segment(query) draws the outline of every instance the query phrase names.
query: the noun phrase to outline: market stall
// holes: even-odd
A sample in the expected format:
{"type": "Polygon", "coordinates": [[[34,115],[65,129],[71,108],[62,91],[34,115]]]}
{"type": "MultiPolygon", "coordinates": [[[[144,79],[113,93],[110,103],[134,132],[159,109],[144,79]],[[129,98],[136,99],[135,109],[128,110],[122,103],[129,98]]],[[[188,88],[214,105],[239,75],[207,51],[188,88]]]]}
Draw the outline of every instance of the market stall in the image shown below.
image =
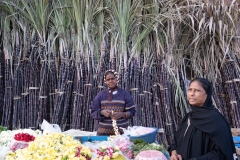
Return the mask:
{"type": "Polygon", "coordinates": [[[90,132],[72,129],[64,132],[61,132],[58,127],[47,123],[45,123],[41,130],[23,129],[9,131],[4,128],[0,135],[0,160],[26,159],[57,159],[61,160],[80,159],[84,159],[88,160],[93,159],[97,160],[118,159],[149,159],[168,160],[169,156],[163,145],[159,144],[155,141],[157,130],[157,128],[136,126],[129,128],[125,131],[123,135],[111,136],[96,136],[96,132],[90,132]]]}

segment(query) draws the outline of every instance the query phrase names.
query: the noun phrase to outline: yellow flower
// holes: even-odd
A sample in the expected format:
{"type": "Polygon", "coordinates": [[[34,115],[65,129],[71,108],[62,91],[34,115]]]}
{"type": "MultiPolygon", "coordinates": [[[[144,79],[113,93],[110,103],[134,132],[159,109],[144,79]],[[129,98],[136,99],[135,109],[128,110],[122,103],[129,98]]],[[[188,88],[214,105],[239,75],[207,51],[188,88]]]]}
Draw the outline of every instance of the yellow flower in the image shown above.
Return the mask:
{"type": "Polygon", "coordinates": [[[119,154],[120,153],[116,152],[112,154],[114,155],[111,157],[115,158],[119,156],[119,154]]]}
{"type": "Polygon", "coordinates": [[[108,147],[105,145],[104,145],[100,148],[105,149],[108,147]]]}
{"type": "Polygon", "coordinates": [[[86,160],[86,158],[84,157],[80,157],[80,160],[86,160]]]}
{"type": "Polygon", "coordinates": [[[103,160],[110,160],[110,157],[106,155],[106,157],[105,155],[103,160]]]}
{"type": "Polygon", "coordinates": [[[115,150],[119,150],[119,147],[117,146],[114,147],[115,150]]]}

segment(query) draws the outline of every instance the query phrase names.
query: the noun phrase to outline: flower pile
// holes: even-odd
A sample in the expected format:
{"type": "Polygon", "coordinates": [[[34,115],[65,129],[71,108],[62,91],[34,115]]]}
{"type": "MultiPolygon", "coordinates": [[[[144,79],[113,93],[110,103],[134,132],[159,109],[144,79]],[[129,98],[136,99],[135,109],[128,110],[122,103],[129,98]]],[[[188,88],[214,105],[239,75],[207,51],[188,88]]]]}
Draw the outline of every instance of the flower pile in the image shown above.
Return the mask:
{"type": "Polygon", "coordinates": [[[0,148],[3,147],[10,147],[11,144],[14,139],[15,135],[21,133],[26,133],[35,137],[41,135],[42,133],[40,130],[36,130],[36,131],[29,129],[20,129],[18,130],[14,130],[10,131],[12,130],[2,131],[0,134],[0,148]]]}
{"type": "Polygon", "coordinates": [[[40,130],[24,129],[20,129],[18,130],[6,130],[1,132],[0,135],[0,160],[4,159],[6,155],[7,152],[10,151],[12,145],[16,140],[14,138],[15,135],[19,133],[27,133],[34,136],[35,137],[42,135],[42,132],[40,130]]]}
{"type": "Polygon", "coordinates": [[[97,158],[94,159],[96,160],[108,160],[113,159],[119,156],[120,152],[119,154],[119,150],[118,147],[111,147],[104,146],[100,147],[100,148],[96,150],[97,154],[97,158]]]}
{"type": "Polygon", "coordinates": [[[84,159],[88,160],[91,159],[91,150],[88,148],[82,145],[78,140],[74,140],[72,136],[68,135],[65,135],[61,133],[49,133],[49,134],[37,137],[36,137],[34,141],[30,142],[28,147],[23,149],[20,149],[15,152],[9,151],[5,159],[8,160],[22,159],[27,160],[43,160],[41,159],[48,160],[54,160],[52,159],[61,160],[69,160],[67,159],[75,160],[84,159]]]}

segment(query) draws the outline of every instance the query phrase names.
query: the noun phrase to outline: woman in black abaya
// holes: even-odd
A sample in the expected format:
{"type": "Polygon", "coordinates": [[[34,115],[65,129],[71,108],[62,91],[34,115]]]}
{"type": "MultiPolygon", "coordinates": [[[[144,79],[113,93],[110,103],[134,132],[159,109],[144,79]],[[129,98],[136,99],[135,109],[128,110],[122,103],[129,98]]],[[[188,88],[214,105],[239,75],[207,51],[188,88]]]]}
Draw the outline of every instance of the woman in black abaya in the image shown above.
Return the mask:
{"type": "Polygon", "coordinates": [[[171,160],[234,160],[236,151],[235,148],[229,125],[223,116],[218,111],[214,106],[211,99],[212,93],[212,88],[211,83],[207,80],[203,78],[197,78],[192,80],[189,86],[188,93],[187,91],[188,103],[190,104],[192,111],[187,114],[184,118],[181,125],[175,135],[175,138],[173,142],[169,147],[168,150],[171,155],[171,160]]]}

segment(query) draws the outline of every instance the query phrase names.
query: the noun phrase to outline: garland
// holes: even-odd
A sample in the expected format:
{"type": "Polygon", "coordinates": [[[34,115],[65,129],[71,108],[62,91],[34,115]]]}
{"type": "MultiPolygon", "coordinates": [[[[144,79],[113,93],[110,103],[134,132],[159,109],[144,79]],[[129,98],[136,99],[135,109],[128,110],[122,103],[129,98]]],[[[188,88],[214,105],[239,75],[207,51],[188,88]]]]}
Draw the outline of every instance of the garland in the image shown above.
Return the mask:
{"type": "MultiPolygon", "coordinates": [[[[116,136],[120,135],[117,124],[117,121],[116,120],[112,118],[112,125],[116,136]]],[[[112,113],[113,115],[113,110],[112,113]]]]}

